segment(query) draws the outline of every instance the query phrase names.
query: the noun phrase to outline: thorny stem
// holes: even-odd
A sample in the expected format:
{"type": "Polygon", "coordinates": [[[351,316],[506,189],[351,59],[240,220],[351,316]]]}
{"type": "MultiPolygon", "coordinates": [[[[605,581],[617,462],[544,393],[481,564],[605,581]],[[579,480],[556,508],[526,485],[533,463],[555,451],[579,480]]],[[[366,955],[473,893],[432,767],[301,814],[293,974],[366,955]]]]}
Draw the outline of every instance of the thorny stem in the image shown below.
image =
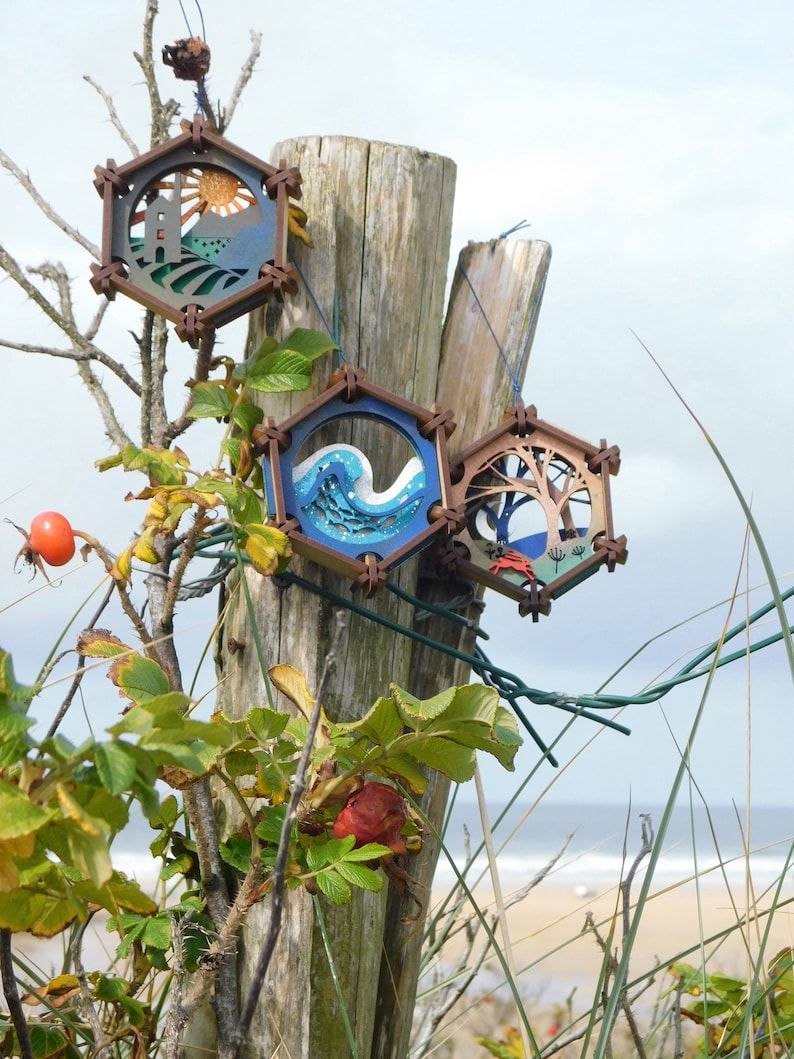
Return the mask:
{"type": "MultiPolygon", "coordinates": [[[[639,851],[620,885],[623,933],[622,940],[624,945],[629,935],[631,924],[630,914],[631,904],[631,889],[635,875],[641,863],[652,851],[654,835],[650,814],[640,814],[642,822],[642,843],[639,851]]],[[[644,1043],[634,1015],[625,981],[619,992],[619,1004],[624,1014],[639,1059],[647,1059],[644,1043]]],[[[617,955],[609,950],[607,944],[600,934],[593,920],[592,913],[588,913],[586,926],[591,929],[600,947],[604,953],[607,964],[602,995],[602,999],[605,1009],[608,1005],[609,993],[609,982],[617,970],[617,955]]],[[[611,1026],[607,1042],[608,1055],[612,1055],[611,1044],[611,1026]]]]}
{"type": "Polygon", "coordinates": [[[338,611],[336,618],[336,625],[313,707],[306,736],[293,781],[291,793],[281,833],[275,865],[272,874],[272,906],[267,935],[262,946],[240,1019],[232,1038],[232,1059],[239,1059],[241,1048],[248,1034],[281,928],[285,887],[285,872],[290,843],[292,826],[297,817],[298,807],[307,785],[307,772],[321,716],[322,706],[332,674],[336,667],[338,649],[347,623],[346,615],[338,611]]]}
{"type": "Polygon", "coordinates": [[[140,410],[141,443],[144,448],[152,443],[152,415],[153,393],[152,358],[152,345],[154,314],[150,309],[144,313],[142,330],[140,336],[132,332],[132,336],[138,347],[141,363],[141,393],[140,410]]]}
{"type": "Polygon", "coordinates": [[[676,987],[673,1011],[674,1035],[674,1059],[683,1059],[684,1055],[681,1010],[681,1001],[684,989],[685,981],[684,976],[680,974],[676,987]]]}
{"type": "Polygon", "coordinates": [[[10,930],[3,928],[0,932],[0,974],[2,978],[4,994],[19,1043],[21,1059],[35,1059],[26,1018],[22,1007],[13,966],[12,947],[12,935],[10,930]]]}
{"type": "Polygon", "coordinates": [[[262,34],[251,30],[251,37],[252,47],[247,60],[242,67],[228,103],[221,113],[220,118],[219,132],[222,134],[229,125],[241,96],[253,74],[255,66],[261,52],[262,34]]]}
{"type": "MultiPolygon", "coordinates": [[[[227,924],[230,907],[229,896],[223,872],[223,865],[219,852],[219,842],[211,788],[208,778],[203,778],[188,787],[184,793],[184,802],[199,862],[202,884],[209,913],[217,933],[222,935],[227,924]]],[[[229,1040],[228,1034],[232,1032],[237,1021],[238,1003],[236,980],[236,955],[230,943],[222,953],[222,962],[217,971],[214,1002],[220,1040],[229,1040]]]]}
{"type": "MultiPolygon", "coordinates": [[[[209,990],[215,981],[216,997],[216,1009],[220,1002],[217,998],[217,973],[209,960],[192,975],[187,992],[183,994],[182,987],[184,968],[181,956],[181,930],[176,928],[174,935],[176,993],[172,998],[167,1025],[164,1033],[166,1059],[177,1059],[179,1052],[179,1032],[197,1008],[205,1002],[209,990]]],[[[213,954],[234,954],[234,945],[245,914],[257,899],[263,873],[261,865],[254,864],[245,877],[239,891],[213,946],[213,954]]],[[[219,1032],[219,1041],[230,1047],[231,1037],[222,1037],[219,1032]]],[[[219,1030],[223,1028],[219,1021],[219,1030]]]]}
{"type": "Polygon", "coordinates": [[[168,332],[166,319],[154,314],[153,319],[149,351],[152,379],[152,397],[150,413],[150,421],[151,439],[157,444],[166,446],[169,440],[168,427],[168,414],[165,406],[164,389],[164,381],[167,371],[166,355],[168,340],[168,332]]]}
{"type": "Polygon", "coordinates": [[[172,118],[178,113],[179,106],[173,99],[164,105],[160,95],[155,72],[153,54],[153,28],[158,9],[157,0],[148,0],[144,17],[142,54],[133,53],[142,70],[149,97],[152,120],[150,146],[155,147],[167,139],[172,118]]]}
{"type": "Polygon", "coordinates": [[[99,541],[83,531],[74,530],[74,536],[84,540],[97,555],[102,562],[109,576],[113,579],[120,603],[125,614],[133,625],[139,638],[144,646],[148,655],[159,656],[159,651],[152,642],[153,638],[134,606],[128,588],[114,576],[114,560],[99,541]]]}
{"type": "MultiPolygon", "coordinates": [[[[212,362],[212,358],[215,342],[215,334],[211,332],[210,336],[201,340],[196,358],[195,369],[191,384],[203,382],[208,379],[212,362]]],[[[172,441],[186,430],[193,421],[189,418],[188,413],[193,403],[192,392],[188,398],[182,413],[179,418],[170,423],[166,429],[165,433],[168,441],[172,441]]]]}
{"type": "MultiPolygon", "coordinates": [[[[69,281],[62,267],[46,263],[39,267],[28,270],[52,281],[56,285],[61,301],[61,310],[57,309],[37,286],[27,278],[25,271],[5,248],[0,245],[0,268],[21,287],[24,292],[69,339],[73,346],[72,359],[81,362],[94,360],[101,363],[116,375],[119,380],[139,398],[141,394],[140,385],[119,362],[110,357],[81,334],[71,311],[71,296],[68,286],[69,281]]],[[[69,355],[64,351],[63,356],[69,355]]]]}
{"type": "Polygon", "coordinates": [[[652,852],[654,833],[650,814],[640,814],[641,820],[641,847],[620,886],[622,901],[623,933],[623,943],[625,943],[629,933],[631,924],[630,919],[630,895],[635,875],[641,863],[652,852]]]}
{"type": "Polygon", "coordinates": [[[183,540],[180,555],[173,570],[169,571],[160,619],[163,625],[173,629],[173,618],[180,588],[182,584],[187,566],[194,556],[196,544],[204,532],[203,523],[207,508],[199,508],[193,524],[183,540]]]}
{"type": "Polygon", "coordinates": [[[82,959],[81,947],[84,934],[90,919],[80,925],[73,939],[71,946],[71,957],[79,990],[79,1004],[80,1010],[90,1027],[93,1035],[93,1059],[99,1059],[108,1054],[111,1046],[106,1037],[101,1020],[92,999],[88,984],[82,959]]]}
{"type": "MultiPolygon", "coordinates": [[[[133,140],[128,133],[120,119],[111,96],[98,84],[88,75],[84,75],[84,80],[99,94],[106,106],[111,123],[118,133],[133,157],[139,156],[141,152],[133,140]]],[[[95,257],[100,255],[95,251],[95,257]]]]}
{"type": "Polygon", "coordinates": [[[28,194],[44,215],[70,238],[81,246],[90,254],[96,258],[100,257],[99,248],[65,220],[41,194],[32,181],[28,173],[24,172],[4,151],[0,150],[0,164],[11,173],[19,184],[28,194]]]}

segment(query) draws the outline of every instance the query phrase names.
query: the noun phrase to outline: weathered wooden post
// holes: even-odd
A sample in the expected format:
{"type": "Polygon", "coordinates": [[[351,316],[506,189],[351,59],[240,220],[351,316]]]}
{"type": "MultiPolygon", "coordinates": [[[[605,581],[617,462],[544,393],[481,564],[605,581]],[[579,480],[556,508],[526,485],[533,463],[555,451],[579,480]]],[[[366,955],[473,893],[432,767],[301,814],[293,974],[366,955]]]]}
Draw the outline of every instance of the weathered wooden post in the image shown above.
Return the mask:
{"type": "MultiPolygon", "coordinates": [[[[300,167],[314,249],[292,248],[302,281],[298,296],[253,321],[252,346],[267,332],[278,336],[298,326],[322,330],[335,324],[345,360],[366,371],[369,381],[427,408],[434,402],[454,410],[458,429],[449,442],[453,452],[495,424],[513,400],[511,374],[460,273],[456,277],[442,343],[443,302],[447,276],[455,171],[451,160],[412,148],[337,137],[316,137],[277,144],[272,157],[300,167]]],[[[357,891],[350,905],[326,908],[325,922],[337,976],[360,1057],[402,1059],[407,1053],[423,922],[402,923],[407,909],[395,891],[378,895],[357,891]]],[[[234,575],[218,641],[218,706],[234,717],[266,699],[257,646],[266,665],[287,662],[304,672],[310,685],[316,688],[330,644],[336,603],[295,583],[286,589],[254,574],[247,581],[256,621],[254,630],[234,575]],[[225,646],[231,637],[247,647],[230,655],[225,646]]],[[[251,1054],[309,1059],[351,1054],[311,897],[302,890],[288,893],[284,923],[250,1038],[251,1054]]],[[[335,720],[357,717],[394,681],[422,698],[469,676],[461,664],[353,613],[325,705],[335,720]]],[[[515,372],[527,337],[533,329],[549,258],[546,244],[501,240],[464,250],[467,271],[515,372]]],[[[243,995],[268,922],[267,900],[250,911],[239,960],[243,995]]],[[[290,570],[324,591],[350,599],[351,583],[305,560],[295,559],[290,570]]],[[[401,565],[391,579],[414,595],[443,601],[447,587],[420,582],[418,558],[401,565]]],[[[414,625],[413,607],[386,590],[361,605],[407,628],[414,625]]],[[[438,617],[420,625],[425,636],[470,647],[471,633],[438,617]]],[[[438,850],[430,840],[410,870],[427,902],[438,850]]],[[[312,394],[267,399],[267,411],[278,423],[303,405],[312,394]]],[[[430,818],[440,821],[448,785],[437,777],[424,799],[430,818]]],[[[206,1027],[192,1033],[196,1055],[211,1048],[206,1027]]],[[[317,366],[314,394],[325,387],[331,367],[317,366]]]]}

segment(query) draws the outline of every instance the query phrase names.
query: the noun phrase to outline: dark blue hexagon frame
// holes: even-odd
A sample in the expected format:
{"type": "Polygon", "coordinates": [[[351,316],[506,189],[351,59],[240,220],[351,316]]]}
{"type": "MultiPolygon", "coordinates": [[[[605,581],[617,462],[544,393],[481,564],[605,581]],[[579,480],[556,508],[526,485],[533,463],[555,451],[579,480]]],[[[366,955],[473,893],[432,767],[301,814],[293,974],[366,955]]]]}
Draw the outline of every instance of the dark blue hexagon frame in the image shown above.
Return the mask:
{"type": "Polygon", "coordinates": [[[328,390],[277,427],[271,419],[264,422],[255,449],[262,456],[266,495],[272,523],[288,534],[295,551],[352,580],[368,597],[386,582],[390,571],[430,543],[460,527],[460,516],[448,507],[449,479],[446,439],[454,429],[451,413],[420,407],[365,380],[364,373],[346,365],[333,374],[328,390]],[[362,422],[376,423],[397,435],[413,455],[386,491],[374,491],[369,457],[358,447],[336,439],[306,454],[321,432],[333,434],[362,422]]]}

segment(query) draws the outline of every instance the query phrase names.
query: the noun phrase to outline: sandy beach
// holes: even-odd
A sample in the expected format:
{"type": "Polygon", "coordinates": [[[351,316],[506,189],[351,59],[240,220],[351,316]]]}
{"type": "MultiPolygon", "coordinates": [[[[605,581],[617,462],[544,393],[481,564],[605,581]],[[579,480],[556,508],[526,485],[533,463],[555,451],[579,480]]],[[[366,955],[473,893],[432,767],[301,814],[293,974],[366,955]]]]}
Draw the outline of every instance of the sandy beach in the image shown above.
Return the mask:
{"type": "MultiPolygon", "coordinates": [[[[592,928],[587,927],[590,915],[602,940],[606,941],[620,899],[616,889],[597,894],[547,879],[507,910],[508,932],[521,995],[539,1041],[548,1041],[556,1025],[567,1025],[566,1010],[578,1016],[594,1006],[604,953],[592,928]]],[[[635,982],[657,967],[656,980],[635,1006],[640,1015],[647,1015],[661,992],[673,983],[665,968],[677,958],[698,965],[701,940],[734,928],[746,905],[744,893],[733,893],[736,910],[724,885],[711,881],[699,894],[692,883],[653,894],[644,908],[631,952],[629,982],[635,982]]],[[[436,1059],[484,1059],[489,1053],[474,1041],[477,1036],[500,1038],[505,1026],[518,1024],[514,1001],[504,982],[504,971],[491,950],[485,956],[481,970],[451,1013],[434,1033],[430,1054],[436,1059]]],[[[763,917],[742,931],[734,929],[728,938],[707,943],[705,949],[710,973],[720,972],[741,977],[747,975],[748,958],[756,959],[767,920],[763,917]]],[[[433,986],[449,977],[467,951],[460,931],[440,952],[435,966],[436,980],[428,976],[420,986],[420,1010],[446,995],[433,986]]],[[[14,947],[43,970],[59,971],[61,942],[19,937],[14,947]]],[[[780,949],[794,945],[794,916],[786,906],[775,912],[765,950],[765,964],[780,949]]],[[[112,940],[99,925],[86,936],[86,961],[106,962],[101,952],[112,949],[112,940]]],[[[496,910],[491,890],[479,888],[474,896],[490,922],[496,910]]],[[[470,967],[487,942],[481,927],[465,962],[470,967]]],[[[620,919],[610,948],[620,956],[623,924],[620,919]]],[[[439,891],[432,896],[431,917],[437,913],[447,894],[439,891]]],[[[458,918],[472,915],[467,903],[458,918]]],[[[509,903],[512,891],[505,885],[504,898],[509,903]]],[[[498,925],[493,932],[505,948],[498,925]]],[[[769,900],[757,902],[760,910],[768,906],[769,900]]],[[[636,900],[639,881],[632,892],[636,900]]]]}
{"type": "MultiPolygon", "coordinates": [[[[616,889],[596,895],[545,883],[530,892],[520,904],[508,909],[508,930],[521,993],[539,1040],[547,1039],[557,1024],[564,1024],[567,1005],[577,1015],[594,1005],[604,953],[593,930],[587,927],[590,913],[602,940],[606,941],[619,901],[616,889]]],[[[723,885],[709,885],[698,893],[692,883],[653,895],[642,912],[631,951],[629,981],[634,982],[658,967],[654,983],[636,1004],[639,1015],[648,1017],[660,993],[674,983],[665,968],[677,958],[698,966],[701,958],[700,941],[729,930],[729,936],[704,945],[709,971],[747,978],[749,960],[756,960],[768,918],[761,918],[742,930],[734,929],[746,906],[745,893],[730,895],[723,885]]],[[[431,1053],[439,1059],[475,1059],[489,1054],[473,1041],[478,1034],[498,1038],[506,1025],[517,1025],[515,1007],[498,961],[491,956],[485,960],[483,972],[456,1006],[447,1034],[438,1035],[439,1046],[431,1053]]],[[[794,945],[794,919],[787,907],[775,911],[765,949],[765,964],[782,948],[794,945]]],[[[442,958],[445,967],[454,966],[464,947],[459,937],[445,949],[442,958]]],[[[620,917],[610,950],[621,956],[623,923],[620,917]]],[[[490,891],[477,891],[477,901],[492,914],[494,906],[490,891]]],[[[436,894],[433,901],[436,908],[445,895],[436,894]]],[[[768,907],[769,901],[757,901],[758,910],[768,907]]]]}

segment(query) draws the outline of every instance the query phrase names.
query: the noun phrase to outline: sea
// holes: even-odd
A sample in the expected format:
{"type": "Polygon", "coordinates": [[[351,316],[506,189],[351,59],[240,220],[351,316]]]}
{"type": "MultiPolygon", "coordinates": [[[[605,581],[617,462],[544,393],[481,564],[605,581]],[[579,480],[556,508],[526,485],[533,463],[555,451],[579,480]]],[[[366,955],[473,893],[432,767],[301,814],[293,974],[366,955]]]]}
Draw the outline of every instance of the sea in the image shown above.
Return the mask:
{"type": "MultiPolygon", "coordinates": [[[[734,885],[744,879],[749,866],[757,894],[773,886],[794,867],[794,809],[779,807],[754,807],[748,822],[742,809],[733,807],[676,806],[665,823],[665,806],[627,808],[619,805],[538,803],[535,807],[518,803],[501,809],[488,807],[488,822],[500,880],[503,886],[521,886],[543,872],[546,883],[573,889],[582,895],[598,893],[621,882],[642,852],[634,877],[637,882],[651,869],[655,890],[691,882],[697,874],[700,886],[721,886],[725,877],[734,885]]],[[[459,801],[452,805],[445,831],[444,846],[449,855],[442,853],[436,875],[436,886],[454,883],[456,872],[465,870],[465,882],[489,884],[488,862],[478,804],[459,801]]]]}
{"type": "MultiPolygon", "coordinates": [[[[785,874],[790,882],[794,863],[794,809],[786,807],[753,807],[748,826],[743,808],[730,807],[676,806],[662,834],[664,806],[630,808],[596,803],[556,804],[488,805],[488,822],[501,885],[516,888],[544,872],[547,884],[569,888],[583,895],[600,892],[621,882],[646,843],[646,853],[636,870],[635,882],[652,866],[655,889],[686,883],[697,874],[700,886],[721,885],[725,875],[733,885],[743,880],[749,865],[757,894],[774,885],[785,874]]],[[[452,885],[460,872],[469,886],[490,886],[488,860],[483,841],[483,827],[477,803],[457,799],[449,809],[434,885],[441,889],[452,885]]],[[[148,846],[153,836],[143,820],[134,820],[114,841],[113,865],[148,886],[155,882],[161,864],[152,859],[148,846]]]]}

